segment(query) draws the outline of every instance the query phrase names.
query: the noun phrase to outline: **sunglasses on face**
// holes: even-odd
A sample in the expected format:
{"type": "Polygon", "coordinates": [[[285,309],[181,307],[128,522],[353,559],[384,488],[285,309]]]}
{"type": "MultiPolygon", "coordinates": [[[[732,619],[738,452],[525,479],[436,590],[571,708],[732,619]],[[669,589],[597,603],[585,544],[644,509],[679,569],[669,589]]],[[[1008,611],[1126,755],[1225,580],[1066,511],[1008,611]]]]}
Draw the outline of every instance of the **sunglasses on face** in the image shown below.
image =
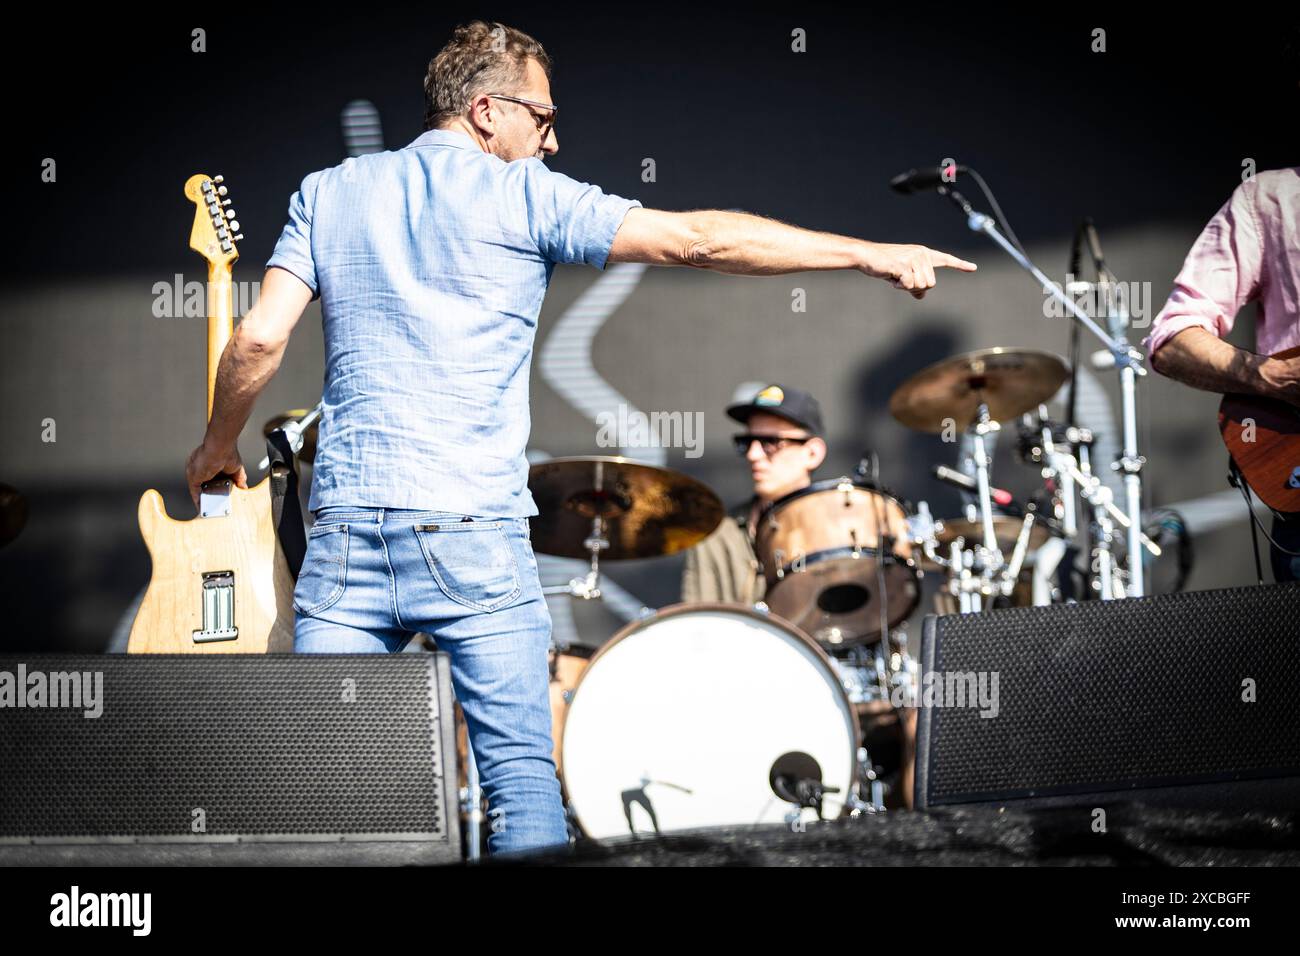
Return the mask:
{"type": "Polygon", "coordinates": [[[788,445],[801,445],[810,440],[812,436],[794,437],[787,437],[746,433],[733,435],[733,440],[737,454],[743,457],[747,456],[750,448],[755,440],[759,443],[764,455],[770,458],[780,450],[788,445]]]}

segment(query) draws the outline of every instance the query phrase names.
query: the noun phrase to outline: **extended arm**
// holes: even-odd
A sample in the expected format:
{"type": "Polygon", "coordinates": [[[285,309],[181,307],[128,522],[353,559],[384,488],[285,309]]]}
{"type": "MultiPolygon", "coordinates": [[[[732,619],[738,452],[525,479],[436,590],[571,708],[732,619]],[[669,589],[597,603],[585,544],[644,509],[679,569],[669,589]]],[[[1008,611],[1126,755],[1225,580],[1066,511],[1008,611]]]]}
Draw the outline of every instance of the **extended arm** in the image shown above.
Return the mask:
{"type": "Polygon", "coordinates": [[[247,488],[247,478],[237,451],[237,440],[250,416],[257,397],[278,369],[292,331],[312,297],[312,292],[301,280],[286,270],[271,267],[265,274],[258,300],[235,330],[222,355],[217,372],[212,414],[202,444],[192,452],[187,463],[187,480],[192,498],[198,506],[200,486],[222,472],[234,476],[238,487],[247,488]]]}
{"type": "Polygon", "coordinates": [[[736,275],[766,276],[813,270],[854,269],[885,280],[919,298],[935,285],[935,268],[945,267],[973,273],[975,264],[923,246],[876,243],[839,235],[803,229],[758,216],[718,210],[676,212],[634,208],[627,213],[610,250],[608,261],[689,266],[736,275]]]}

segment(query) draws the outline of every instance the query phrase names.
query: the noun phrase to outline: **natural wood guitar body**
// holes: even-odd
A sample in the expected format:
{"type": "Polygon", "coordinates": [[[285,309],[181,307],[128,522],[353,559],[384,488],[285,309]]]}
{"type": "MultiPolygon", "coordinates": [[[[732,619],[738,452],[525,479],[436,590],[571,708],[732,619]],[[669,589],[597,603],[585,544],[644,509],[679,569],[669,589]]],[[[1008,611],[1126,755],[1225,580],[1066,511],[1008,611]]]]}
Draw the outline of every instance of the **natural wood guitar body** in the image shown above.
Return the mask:
{"type": "Polygon", "coordinates": [[[272,522],[269,478],[248,490],[231,488],[231,516],[177,520],[167,515],[161,495],[153,489],[142,494],[138,510],[141,532],[154,563],[150,582],[130,634],[128,653],[243,653],[292,652],[295,617],[292,606],[294,583],[286,561],[277,543],[272,522]],[[218,573],[233,570],[235,592],[233,620],[239,636],[232,640],[196,642],[193,634],[203,630],[203,581],[205,573],[218,573]]]}

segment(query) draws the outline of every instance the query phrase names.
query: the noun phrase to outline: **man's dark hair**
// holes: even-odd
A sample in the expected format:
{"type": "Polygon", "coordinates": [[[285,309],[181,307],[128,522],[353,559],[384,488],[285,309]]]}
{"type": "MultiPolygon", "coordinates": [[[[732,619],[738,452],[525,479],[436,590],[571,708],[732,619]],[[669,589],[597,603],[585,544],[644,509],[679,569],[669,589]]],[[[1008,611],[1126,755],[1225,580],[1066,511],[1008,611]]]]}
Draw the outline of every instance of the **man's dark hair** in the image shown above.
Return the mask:
{"type": "Polygon", "coordinates": [[[487,92],[511,93],[525,81],[527,59],[535,59],[550,78],[551,61],[540,43],[522,31],[494,22],[475,21],[458,27],[450,40],[430,62],[424,85],[426,103],[425,130],[437,128],[464,114],[471,100],[477,95],[487,92]]]}

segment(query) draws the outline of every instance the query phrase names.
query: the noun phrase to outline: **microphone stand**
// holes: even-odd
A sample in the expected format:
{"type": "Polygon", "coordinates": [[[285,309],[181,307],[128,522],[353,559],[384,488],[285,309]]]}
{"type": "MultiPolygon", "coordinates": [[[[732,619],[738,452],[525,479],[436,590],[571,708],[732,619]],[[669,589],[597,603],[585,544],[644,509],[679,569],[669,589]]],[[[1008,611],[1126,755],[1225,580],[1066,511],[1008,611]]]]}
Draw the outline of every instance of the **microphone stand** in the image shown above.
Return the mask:
{"type": "Polygon", "coordinates": [[[1081,309],[1019,250],[1002,235],[992,218],[975,210],[957,190],[941,184],[937,192],[948,197],[966,215],[968,228],[988,236],[1029,273],[1065,308],[1066,312],[1101,341],[1112,354],[1120,376],[1123,425],[1123,453],[1114,466],[1124,472],[1128,546],[1128,573],[1127,596],[1138,597],[1145,595],[1145,582],[1141,525],[1141,470],[1146,460],[1137,453],[1136,379],[1147,374],[1143,364],[1145,356],[1139,351],[1130,347],[1120,328],[1113,337],[1081,309]]]}

